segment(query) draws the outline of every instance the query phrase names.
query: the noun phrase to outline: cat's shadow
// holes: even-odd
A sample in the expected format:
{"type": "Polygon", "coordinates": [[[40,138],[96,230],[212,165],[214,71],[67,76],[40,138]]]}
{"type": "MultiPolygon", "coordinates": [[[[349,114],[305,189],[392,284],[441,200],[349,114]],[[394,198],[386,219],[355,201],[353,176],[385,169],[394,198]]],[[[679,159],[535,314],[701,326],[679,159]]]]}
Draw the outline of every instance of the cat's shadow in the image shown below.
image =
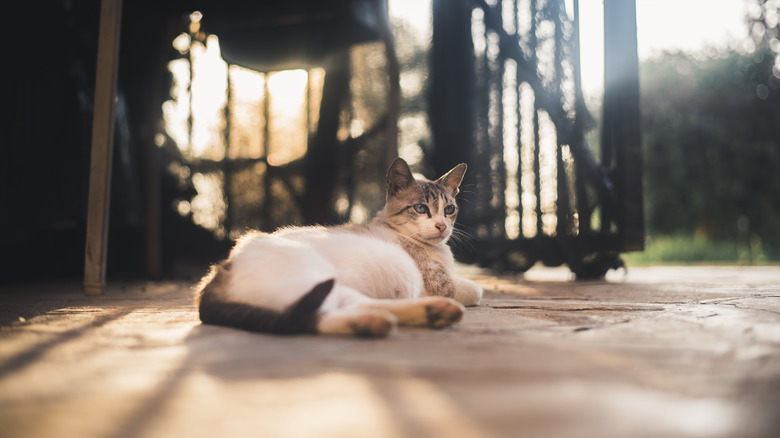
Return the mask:
{"type": "Polygon", "coordinates": [[[276,378],[295,378],[337,370],[344,370],[340,364],[348,353],[367,349],[372,350],[381,348],[379,344],[388,342],[388,339],[362,339],[349,336],[315,335],[269,335],[211,325],[198,324],[194,326],[185,338],[184,343],[188,350],[187,365],[192,371],[203,372],[214,378],[229,380],[276,378]]]}
{"type": "MultiPolygon", "coordinates": [[[[335,391],[361,403],[369,403],[393,420],[401,428],[404,436],[429,436],[433,426],[430,419],[421,419],[419,411],[408,404],[410,387],[424,380],[422,388],[446,399],[445,404],[466,415],[467,407],[458,405],[457,397],[449,393],[448,388],[429,381],[419,376],[415,366],[420,356],[426,356],[423,363],[442,349],[446,350],[446,343],[441,342],[442,331],[403,327],[404,335],[381,339],[363,339],[346,336],[300,335],[285,336],[260,334],[196,322],[184,337],[182,344],[186,349],[178,365],[157,384],[153,393],[117,429],[116,438],[143,436],[159,421],[159,413],[172,403],[177,404],[176,394],[203,391],[197,387],[210,379],[214,381],[202,390],[213,397],[227,397],[217,406],[223,406],[227,413],[235,403],[236,394],[240,400],[253,400],[252,392],[268,383],[277,391],[291,381],[292,398],[318,397],[323,390],[328,394],[335,391]],[[304,394],[299,391],[310,386],[313,392],[304,394]]],[[[269,399],[265,397],[257,402],[261,405],[269,399]]]]}
{"type": "MultiPolygon", "coordinates": [[[[424,377],[428,365],[435,367],[441,366],[441,355],[446,355],[449,329],[439,330],[401,326],[396,334],[388,338],[365,339],[348,336],[318,335],[295,335],[285,336],[260,334],[216,326],[197,324],[184,339],[188,350],[188,365],[190,372],[206,374],[210,377],[231,384],[242,380],[249,385],[272,381],[281,383],[292,382],[291,391],[300,391],[302,387],[298,383],[307,382],[313,392],[305,397],[316,397],[336,391],[344,397],[358,398],[383,412],[400,428],[403,436],[429,436],[438,433],[436,421],[419,412],[419,403],[409,403],[410,398],[422,397],[427,400],[434,399],[443,406],[449,406],[461,419],[469,416],[468,407],[460,403],[456,393],[436,379],[428,379],[424,377]]],[[[473,417],[469,422],[481,431],[486,425],[478,424],[473,417]]]]}
{"type": "MultiPolygon", "coordinates": [[[[241,330],[202,324],[198,321],[185,336],[182,343],[187,350],[177,365],[156,386],[154,391],[116,430],[112,438],[127,438],[144,436],[157,420],[160,412],[174,399],[174,394],[183,390],[201,375],[222,381],[250,381],[299,378],[312,374],[311,357],[321,355],[326,356],[338,351],[338,345],[350,342],[348,338],[330,337],[330,342],[323,342],[322,337],[314,335],[279,336],[254,333],[241,330]],[[301,361],[307,361],[307,366],[302,366],[301,361]]],[[[327,372],[328,368],[323,362],[320,372],[327,372]]]]}

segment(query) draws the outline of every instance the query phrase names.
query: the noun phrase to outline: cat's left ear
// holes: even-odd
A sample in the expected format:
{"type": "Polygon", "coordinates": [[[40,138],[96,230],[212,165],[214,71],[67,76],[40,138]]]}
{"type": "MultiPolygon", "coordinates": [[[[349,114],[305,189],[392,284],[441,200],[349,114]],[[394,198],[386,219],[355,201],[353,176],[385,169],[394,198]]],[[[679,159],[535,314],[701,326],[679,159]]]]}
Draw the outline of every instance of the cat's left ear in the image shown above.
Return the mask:
{"type": "Polygon", "coordinates": [[[401,190],[410,186],[415,182],[413,175],[406,161],[401,158],[396,158],[391,165],[387,175],[387,180],[386,182],[388,195],[393,195],[401,190]]]}
{"type": "Polygon", "coordinates": [[[459,187],[467,170],[467,166],[464,162],[456,166],[444,175],[434,182],[443,187],[454,197],[459,193],[459,187]]]}

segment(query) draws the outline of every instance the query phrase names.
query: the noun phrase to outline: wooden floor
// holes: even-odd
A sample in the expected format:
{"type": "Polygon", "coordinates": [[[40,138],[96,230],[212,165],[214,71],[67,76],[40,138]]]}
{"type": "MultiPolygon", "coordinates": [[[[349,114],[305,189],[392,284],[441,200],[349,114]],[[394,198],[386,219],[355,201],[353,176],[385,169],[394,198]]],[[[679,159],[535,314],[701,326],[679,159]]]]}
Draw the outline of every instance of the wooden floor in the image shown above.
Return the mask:
{"type": "Polygon", "coordinates": [[[464,272],[488,290],[482,305],[469,309],[461,325],[440,331],[403,328],[389,339],[373,340],[312,336],[276,337],[199,325],[187,283],[112,285],[102,297],[84,297],[77,285],[29,285],[3,288],[0,292],[0,438],[180,437],[470,437],[780,437],[780,267],[662,267],[611,273],[606,282],[572,282],[564,269],[534,269],[523,278],[494,277],[466,268],[464,272]]]}

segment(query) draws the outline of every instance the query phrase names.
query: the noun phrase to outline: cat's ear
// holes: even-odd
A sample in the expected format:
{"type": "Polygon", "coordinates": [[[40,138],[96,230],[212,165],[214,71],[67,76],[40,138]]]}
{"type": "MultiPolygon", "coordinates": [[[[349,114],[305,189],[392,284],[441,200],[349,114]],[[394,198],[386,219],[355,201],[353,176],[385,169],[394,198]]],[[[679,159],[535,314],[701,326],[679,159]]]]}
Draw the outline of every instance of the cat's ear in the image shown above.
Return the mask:
{"type": "Polygon", "coordinates": [[[415,180],[411,171],[406,161],[401,158],[396,158],[391,165],[387,174],[387,189],[388,195],[394,195],[399,191],[413,184],[415,180]]]}
{"type": "Polygon", "coordinates": [[[451,196],[456,196],[459,192],[459,187],[467,170],[467,166],[464,162],[456,166],[444,175],[434,182],[441,186],[450,193],[451,196]]]}

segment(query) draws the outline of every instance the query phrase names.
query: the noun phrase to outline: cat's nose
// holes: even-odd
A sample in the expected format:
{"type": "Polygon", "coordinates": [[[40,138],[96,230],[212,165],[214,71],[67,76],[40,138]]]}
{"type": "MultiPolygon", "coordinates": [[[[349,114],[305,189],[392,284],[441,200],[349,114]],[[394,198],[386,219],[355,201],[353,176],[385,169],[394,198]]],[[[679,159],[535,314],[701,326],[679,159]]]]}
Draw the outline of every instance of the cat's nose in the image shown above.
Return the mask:
{"type": "Polygon", "coordinates": [[[437,222],[435,225],[436,229],[440,232],[442,232],[446,229],[446,225],[442,222],[437,222]]]}

